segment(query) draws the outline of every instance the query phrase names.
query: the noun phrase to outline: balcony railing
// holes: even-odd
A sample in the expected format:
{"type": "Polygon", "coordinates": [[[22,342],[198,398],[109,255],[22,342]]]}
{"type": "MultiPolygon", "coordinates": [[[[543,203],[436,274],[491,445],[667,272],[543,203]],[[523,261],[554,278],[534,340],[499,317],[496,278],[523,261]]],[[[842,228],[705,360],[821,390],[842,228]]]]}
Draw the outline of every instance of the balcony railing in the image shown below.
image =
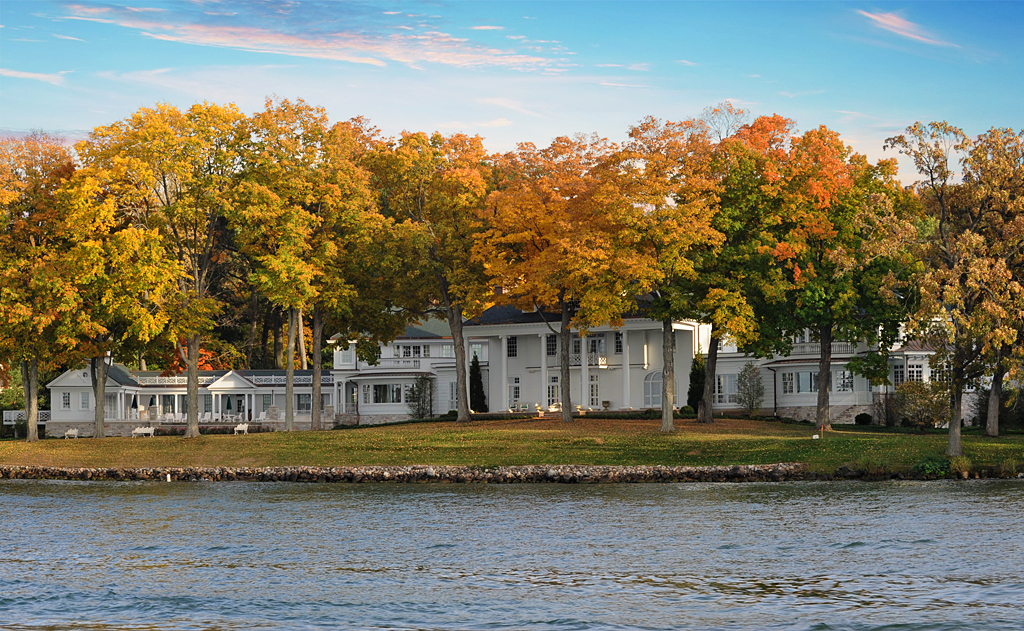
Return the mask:
{"type": "Polygon", "coordinates": [[[419,369],[421,366],[421,359],[390,358],[383,358],[378,360],[377,366],[367,366],[371,369],[419,369]]]}
{"type": "MultiPolygon", "coordinates": [[[[26,410],[8,410],[3,412],[3,423],[6,425],[11,425],[18,421],[24,421],[26,418],[26,410]]],[[[38,410],[38,422],[43,423],[50,420],[51,414],[50,410],[38,410]]]]}
{"type": "MultiPolygon", "coordinates": [[[[608,362],[606,355],[598,353],[590,353],[586,354],[588,366],[607,366],[608,362]]],[[[583,353],[575,353],[570,355],[569,360],[571,366],[582,366],[583,353]]]]}
{"type": "MultiPolygon", "coordinates": [[[[809,355],[820,356],[821,351],[821,347],[820,343],[800,343],[794,345],[792,355],[809,355]]],[[[853,354],[856,350],[856,344],[848,342],[832,342],[831,349],[832,354],[853,354]]]]}

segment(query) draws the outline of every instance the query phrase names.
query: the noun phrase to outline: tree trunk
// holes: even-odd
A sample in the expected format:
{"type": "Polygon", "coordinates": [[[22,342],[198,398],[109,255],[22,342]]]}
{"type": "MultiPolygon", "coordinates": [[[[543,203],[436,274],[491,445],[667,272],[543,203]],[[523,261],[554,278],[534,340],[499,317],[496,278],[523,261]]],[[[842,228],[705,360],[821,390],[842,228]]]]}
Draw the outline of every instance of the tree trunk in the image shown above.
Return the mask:
{"type": "Polygon", "coordinates": [[[273,348],[274,346],[274,368],[279,369],[283,369],[285,364],[284,361],[284,350],[281,340],[283,332],[283,323],[282,310],[276,309],[274,315],[273,348]]]}
{"type": "MultiPolygon", "coordinates": [[[[564,290],[560,293],[559,300],[561,315],[559,334],[561,344],[560,363],[561,414],[562,421],[568,423],[573,421],[571,398],[570,367],[569,354],[571,350],[571,315],[568,302],[564,298],[564,290]]],[[[581,346],[581,352],[585,350],[581,346]]]]}
{"type": "Polygon", "coordinates": [[[312,345],[313,357],[312,372],[311,430],[322,430],[321,387],[322,364],[321,341],[323,335],[324,323],[319,305],[313,305],[313,334],[312,345]]]}
{"type": "Polygon", "coordinates": [[[97,438],[105,438],[105,389],[108,370],[108,365],[106,361],[106,357],[101,356],[99,357],[94,357],[90,359],[90,373],[95,400],[94,411],[94,422],[95,426],[94,435],[97,438]]]}
{"type": "Polygon", "coordinates": [[[296,318],[297,330],[297,336],[300,359],[301,367],[302,370],[308,370],[308,364],[305,341],[304,330],[304,318],[303,309],[298,309],[296,318]]]}
{"type": "Polygon", "coordinates": [[[273,304],[268,301],[264,314],[262,326],[261,339],[260,368],[268,368],[271,364],[269,360],[268,349],[268,340],[271,324],[273,317],[273,304]]]}
{"type": "Polygon", "coordinates": [[[715,393],[716,379],[716,369],[718,349],[718,335],[721,331],[712,323],[708,352],[705,358],[705,378],[703,394],[698,407],[697,416],[697,422],[706,424],[713,423],[713,405],[715,393]]]}
{"type": "Polygon", "coordinates": [[[39,440],[38,433],[38,359],[32,356],[31,360],[21,361],[22,377],[25,403],[26,437],[26,442],[35,442],[39,440]]]}
{"type": "Polygon", "coordinates": [[[949,422],[948,444],[945,455],[953,457],[962,455],[961,429],[962,398],[963,396],[963,380],[955,377],[952,381],[953,395],[950,424],[949,422]]]}
{"type": "Polygon", "coordinates": [[[816,428],[823,431],[831,429],[830,416],[831,362],[832,326],[821,326],[819,330],[819,342],[820,350],[818,380],[818,389],[816,415],[816,428]]]}
{"type": "Polygon", "coordinates": [[[184,438],[194,438],[199,437],[198,392],[199,388],[198,379],[198,368],[200,344],[200,334],[194,334],[187,339],[187,356],[186,360],[187,372],[187,428],[184,438]]]}
{"type": "Polygon", "coordinates": [[[1002,348],[997,352],[997,361],[992,380],[992,384],[989,397],[986,425],[986,435],[992,437],[998,437],[999,433],[999,418],[1001,410],[1001,401],[1002,385],[1005,372],[1001,362],[1002,354],[1002,348]]]}
{"type": "Polygon", "coordinates": [[[294,382],[296,331],[297,310],[291,307],[288,311],[288,324],[286,362],[286,398],[285,431],[294,431],[294,382]]]}
{"type": "Polygon", "coordinates": [[[250,306],[251,317],[249,334],[246,349],[246,369],[251,369],[252,365],[252,361],[255,349],[256,335],[258,316],[258,301],[259,295],[254,289],[251,293],[250,306]]]}
{"type": "Polygon", "coordinates": [[[667,319],[662,321],[663,329],[663,360],[662,383],[662,417],[661,432],[668,432],[675,431],[674,423],[673,406],[675,391],[675,372],[674,360],[676,345],[672,319],[667,319]]]}
{"type": "Polygon", "coordinates": [[[447,319],[452,332],[456,364],[457,410],[457,422],[467,422],[471,420],[468,386],[468,367],[462,321],[463,313],[461,305],[453,304],[447,281],[443,276],[439,275],[438,279],[445,306],[447,319]]]}

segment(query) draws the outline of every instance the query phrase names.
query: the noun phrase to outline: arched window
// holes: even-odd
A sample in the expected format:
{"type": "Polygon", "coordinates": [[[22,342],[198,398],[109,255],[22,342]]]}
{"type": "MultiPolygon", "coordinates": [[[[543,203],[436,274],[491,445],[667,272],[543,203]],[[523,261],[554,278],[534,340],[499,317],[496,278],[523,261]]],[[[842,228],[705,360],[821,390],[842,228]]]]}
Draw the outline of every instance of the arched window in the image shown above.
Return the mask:
{"type": "Polygon", "coordinates": [[[653,372],[647,375],[644,380],[644,408],[657,408],[661,406],[662,402],[662,372],[653,372]]]}

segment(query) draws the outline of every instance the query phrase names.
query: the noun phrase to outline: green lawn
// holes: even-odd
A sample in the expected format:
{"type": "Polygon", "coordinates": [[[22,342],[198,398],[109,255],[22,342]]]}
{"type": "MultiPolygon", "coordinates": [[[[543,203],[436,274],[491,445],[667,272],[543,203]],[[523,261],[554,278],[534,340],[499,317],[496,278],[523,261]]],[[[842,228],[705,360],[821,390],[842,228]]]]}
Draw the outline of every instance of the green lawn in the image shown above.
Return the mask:
{"type": "MultiPolygon", "coordinates": [[[[662,435],[657,420],[613,420],[580,418],[568,425],[556,419],[422,423],[315,432],[253,434],[247,436],[211,435],[189,440],[176,437],[87,439],[73,440],[49,439],[33,444],[11,440],[0,441],[0,463],[68,467],[233,466],[459,465],[489,466],[540,464],[623,465],[724,465],[805,462],[814,471],[831,472],[841,466],[907,471],[926,457],[942,454],[947,441],[944,433],[892,432],[870,427],[840,426],[814,441],[812,426],[747,420],[721,419],[711,425],[699,425],[691,420],[676,420],[677,432],[662,435]]],[[[1012,458],[1024,471],[1024,436],[1018,434],[993,439],[968,432],[964,438],[965,454],[977,468],[1005,466],[1012,458]]]]}

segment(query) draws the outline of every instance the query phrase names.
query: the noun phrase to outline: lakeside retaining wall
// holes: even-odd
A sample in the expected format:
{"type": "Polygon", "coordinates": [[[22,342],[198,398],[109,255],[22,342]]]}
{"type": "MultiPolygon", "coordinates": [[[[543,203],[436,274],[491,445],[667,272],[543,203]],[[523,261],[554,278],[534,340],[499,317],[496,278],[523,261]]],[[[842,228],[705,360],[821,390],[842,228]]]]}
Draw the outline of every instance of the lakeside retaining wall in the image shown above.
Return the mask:
{"type": "Polygon", "coordinates": [[[806,465],[801,463],[782,463],[769,465],[713,466],[706,467],[542,465],[486,468],[459,466],[383,466],[333,467],[233,467],[73,468],[11,465],[0,465],[0,477],[8,479],[50,479],[144,481],[189,481],[279,481],[321,483],[397,482],[402,483],[578,483],[756,482],[818,479],[818,475],[807,471],[806,465]]]}

